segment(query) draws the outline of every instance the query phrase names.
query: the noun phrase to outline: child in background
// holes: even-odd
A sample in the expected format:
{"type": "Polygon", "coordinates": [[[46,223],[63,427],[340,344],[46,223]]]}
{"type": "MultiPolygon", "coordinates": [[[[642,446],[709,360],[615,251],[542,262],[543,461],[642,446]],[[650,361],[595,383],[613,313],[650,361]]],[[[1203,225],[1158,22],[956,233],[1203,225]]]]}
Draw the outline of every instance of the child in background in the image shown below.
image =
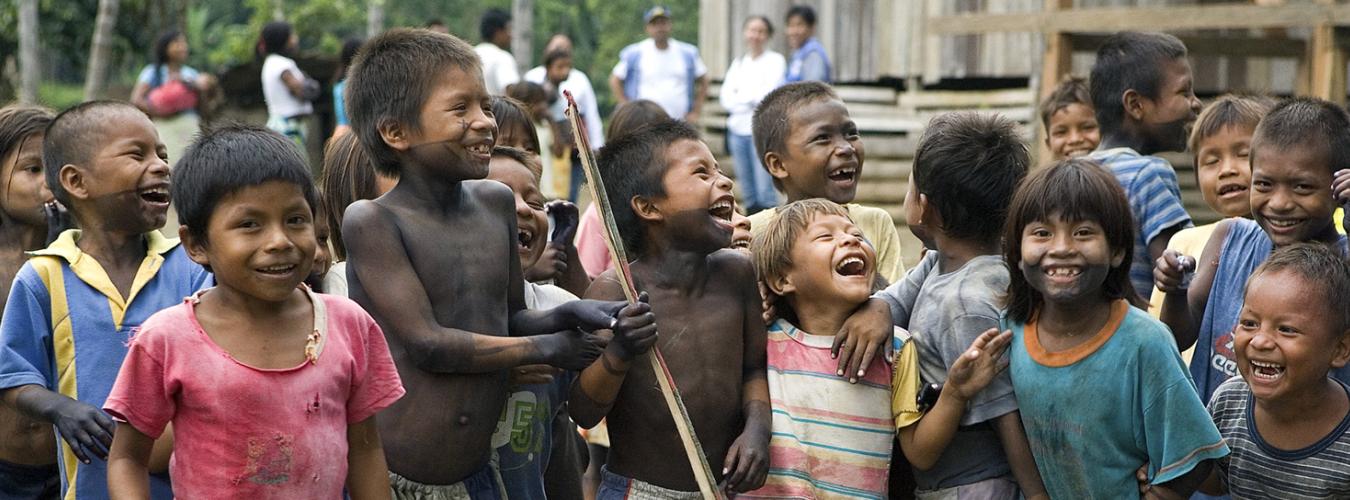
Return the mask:
{"type": "Polygon", "coordinates": [[[1087,83],[1082,77],[1068,76],[1062,80],[1051,93],[1039,105],[1039,114],[1046,133],[1045,141],[1054,161],[1090,154],[1101,143],[1101,135],[1092,105],[1092,100],[1087,83]]]}
{"type": "Polygon", "coordinates": [[[497,123],[498,133],[497,144],[504,147],[511,147],[524,150],[533,154],[539,154],[540,144],[529,109],[522,102],[510,97],[502,96],[491,96],[491,111],[497,123]]]}
{"type": "MultiPolygon", "coordinates": [[[[313,264],[308,275],[303,282],[317,293],[328,293],[324,286],[324,280],[333,267],[333,256],[330,244],[331,240],[331,232],[327,217],[324,212],[323,203],[317,200],[314,206],[315,213],[312,222],[316,243],[316,250],[314,255],[313,264]]],[[[319,193],[320,199],[323,193],[319,193]]],[[[345,297],[345,293],[340,295],[345,297]]]]}
{"type": "Polygon", "coordinates": [[[769,328],[767,353],[769,392],[774,409],[769,474],[764,487],[746,494],[744,498],[822,498],[843,493],[856,497],[885,498],[892,447],[896,428],[904,455],[921,470],[933,466],[956,432],[968,402],[994,378],[1012,334],[989,328],[957,356],[949,374],[944,370],[945,387],[926,415],[919,406],[919,364],[914,343],[903,329],[895,329],[895,361],[877,358],[866,369],[862,383],[852,384],[834,375],[836,363],[830,354],[833,338],[809,332],[837,332],[851,313],[870,298],[875,277],[875,254],[842,206],[819,198],[787,203],[751,243],[758,275],[775,297],[780,318],[769,328]]]}
{"type": "Polygon", "coordinates": [[[352,134],[342,134],[330,140],[325,150],[320,192],[321,196],[319,210],[329,231],[329,238],[334,262],[324,276],[322,289],[325,293],[343,296],[348,296],[348,285],[346,269],[346,252],[341,230],[343,217],[346,207],[358,200],[375,199],[392,189],[397,183],[397,175],[377,172],[371,164],[366,153],[357,137],[352,134]]]}
{"type": "Polygon", "coordinates": [[[291,57],[298,49],[299,40],[291,25],[284,21],[273,21],[263,26],[259,43],[259,56],[263,58],[261,73],[261,82],[268,113],[267,127],[292,140],[305,154],[313,108],[312,101],[319,97],[319,83],[305,75],[291,57]]]}
{"type": "Polygon", "coordinates": [[[1011,272],[1005,325],[1014,331],[1011,365],[1012,379],[1025,431],[1046,489],[1051,498],[1119,498],[1138,494],[1136,471],[1146,464],[1150,498],[1188,497],[1209,473],[1213,460],[1228,455],[1228,450],[1197,396],[1167,328],[1130,303],[1139,301],[1129,280],[1133,228],[1128,200],[1111,174],[1091,160],[1070,159],[1032,173],[1014,194],[1004,233],[1004,257],[1011,272]]]}
{"type": "MultiPolygon", "coordinates": [[[[1350,156],[1350,115],[1340,106],[1318,99],[1296,98],[1282,102],[1261,119],[1251,140],[1251,175],[1250,204],[1253,220],[1237,218],[1220,222],[1193,268],[1183,267],[1181,254],[1169,251],[1156,262],[1157,286],[1166,293],[1161,316],[1172,330],[1181,348],[1196,346],[1189,368],[1202,400],[1208,401],[1219,385],[1239,372],[1233,345],[1233,331],[1239,320],[1246,280],[1274,249],[1300,242],[1312,242],[1326,245],[1344,256],[1347,252],[1347,239],[1336,231],[1332,216],[1338,202],[1333,192],[1333,173],[1340,170],[1350,156]],[[1188,285],[1184,278],[1192,268],[1195,275],[1188,285]]],[[[1350,382],[1350,368],[1337,368],[1332,377],[1350,382]]]]}
{"type": "MultiPolygon", "coordinates": [[[[578,424],[588,428],[607,416],[611,447],[598,498],[686,498],[699,495],[694,473],[677,451],[684,448],[665,403],[656,387],[658,374],[638,358],[657,342],[715,477],[708,479],[733,492],[745,492],[762,486],[767,469],[770,426],[770,406],[765,371],[765,330],[753,266],[743,254],[726,248],[731,243],[733,206],[732,182],[722,174],[712,154],[690,125],[669,120],[609,141],[597,160],[624,244],[633,257],[632,278],[644,300],[650,294],[651,309],[669,328],[658,340],[655,327],[625,328],[646,316],[622,316],[617,330],[601,358],[584,370],[569,399],[569,408],[578,424]]],[[[614,273],[609,270],[595,281],[586,295],[607,300],[624,297],[614,273]]]]}
{"type": "Polygon", "coordinates": [[[1181,200],[1176,173],[1166,160],[1152,155],[1168,151],[1183,151],[1186,147],[1187,127],[1194,122],[1202,104],[1194,95],[1186,48],[1175,36],[1159,33],[1120,32],[1109,37],[1099,49],[1089,80],[1093,103],[1102,138],[1100,149],[1089,156],[1114,174],[1129,200],[1135,226],[1130,279],[1138,296],[1149,297],[1153,288],[1152,270],[1154,260],[1161,256],[1173,234],[1192,225],[1181,200]]]}
{"type": "MultiPolygon", "coordinates": [[[[210,278],[206,270],[189,259],[176,240],[165,239],[160,233],[169,205],[170,176],[164,150],[151,121],[143,112],[125,102],[91,101],[61,112],[47,128],[42,147],[47,185],[83,229],[66,231],[45,249],[36,251],[16,276],[0,324],[0,399],[29,417],[54,426],[61,438],[62,495],[66,498],[107,498],[106,458],[115,424],[101,409],[127,353],[127,340],[151,314],[176,304],[202,287],[210,278]]],[[[150,497],[170,498],[168,476],[151,475],[150,497]]]]}
{"type": "Polygon", "coordinates": [[[570,131],[565,138],[558,129],[564,124],[555,125],[551,122],[550,97],[543,86],[533,82],[523,80],[507,86],[507,96],[520,102],[528,112],[540,149],[537,153],[542,168],[541,191],[549,199],[566,198],[565,186],[560,196],[557,189],[567,181],[558,182],[552,164],[561,156],[571,156],[565,145],[571,143],[570,131]]]}
{"type": "Polygon", "coordinates": [[[181,219],[180,233],[191,260],[213,271],[217,286],[198,292],[178,305],[153,314],[132,337],[127,358],[104,407],[119,423],[109,458],[108,489],[116,498],[144,498],[148,495],[147,470],[153,442],[170,422],[175,428],[174,459],[170,468],[176,498],[341,497],[345,491],[353,499],[389,499],[388,474],[373,416],[405,394],[380,328],[359,306],[344,297],[317,294],[301,285],[313,263],[317,245],[312,224],[317,196],[304,159],[289,140],[266,129],[248,126],[228,126],[203,134],[176,165],[173,197],[181,219]]]}
{"type": "Polygon", "coordinates": [[[729,248],[744,252],[748,257],[750,254],[750,248],[752,240],[752,227],[749,218],[743,215],[738,208],[732,216],[733,232],[732,240],[729,248]]]}
{"type": "MultiPolygon", "coordinates": [[[[28,258],[26,252],[42,249],[46,242],[48,223],[42,207],[54,200],[46,184],[42,161],[42,147],[45,127],[52,122],[53,112],[44,108],[21,105],[11,105],[0,109],[0,291],[0,310],[2,310],[12,283],[28,258]]],[[[55,498],[61,489],[55,438],[51,426],[25,416],[14,407],[0,405],[0,466],[0,490],[16,499],[29,500],[55,498]]]]}
{"type": "Polygon", "coordinates": [[[1235,499],[1280,498],[1350,498],[1350,470],[1345,467],[1345,457],[1350,455],[1350,386],[1329,376],[1330,371],[1345,366],[1350,359],[1350,266],[1342,256],[1321,245],[1298,243],[1276,251],[1249,277],[1234,343],[1241,375],[1222,383],[1208,406],[1213,420],[1233,453],[1220,460],[1204,489],[1211,494],[1228,493],[1235,499]]]}
{"type": "Polygon", "coordinates": [[[335,125],[333,137],[341,135],[350,131],[349,119],[347,115],[345,103],[346,74],[356,53],[360,48],[364,41],[358,38],[347,38],[343,43],[339,56],[339,64],[334,76],[332,90],[335,125]]]}
{"type": "MultiPolygon", "coordinates": [[[[755,147],[773,178],[774,186],[786,196],[786,203],[809,198],[825,198],[848,208],[851,219],[862,229],[867,242],[877,251],[878,273],[889,283],[900,279],[904,272],[899,237],[892,219],[884,210],[852,203],[860,180],[865,156],[861,136],[844,103],[827,84],[816,82],[800,82],[779,87],[763,98],[753,116],[755,147]]],[[[768,209],[750,215],[752,228],[764,228],[775,215],[775,210],[768,209]]]]}

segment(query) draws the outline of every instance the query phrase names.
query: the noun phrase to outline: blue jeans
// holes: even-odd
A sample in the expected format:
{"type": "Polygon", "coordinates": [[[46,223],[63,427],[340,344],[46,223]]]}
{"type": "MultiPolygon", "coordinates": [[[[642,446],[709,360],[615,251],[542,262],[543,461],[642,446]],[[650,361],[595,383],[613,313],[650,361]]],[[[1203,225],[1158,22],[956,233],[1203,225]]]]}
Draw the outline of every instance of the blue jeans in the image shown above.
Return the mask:
{"type": "Polygon", "coordinates": [[[761,210],[778,206],[778,195],[773,184],[773,178],[762,164],[761,158],[757,152],[753,142],[753,137],[749,135],[739,135],[728,132],[728,147],[733,159],[737,182],[740,186],[744,202],[746,215],[752,214],[761,210]]]}

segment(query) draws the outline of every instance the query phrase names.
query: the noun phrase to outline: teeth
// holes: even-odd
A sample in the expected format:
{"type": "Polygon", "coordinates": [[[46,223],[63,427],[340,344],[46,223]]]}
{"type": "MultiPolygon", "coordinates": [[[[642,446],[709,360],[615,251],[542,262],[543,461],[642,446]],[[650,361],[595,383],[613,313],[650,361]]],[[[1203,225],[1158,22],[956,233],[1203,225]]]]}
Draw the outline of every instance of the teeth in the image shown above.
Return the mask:
{"type": "Polygon", "coordinates": [[[1296,225],[1301,221],[1297,220],[1287,220],[1267,219],[1270,224],[1277,227],[1291,227],[1296,225]]]}
{"type": "Polygon", "coordinates": [[[1251,363],[1255,366],[1263,368],[1277,369],[1281,369],[1282,365],[1271,363],[1252,360],[1251,363]]]}
{"type": "Polygon", "coordinates": [[[852,266],[856,265],[860,268],[865,265],[864,261],[860,258],[856,257],[849,257],[842,260],[837,267],[836,271],[842,272],[843,270],[848,269],[852,266]]]}
{"type": "Polygon", "coordinates": [[[262,271],[272,273],[284,272],[289,270],[294,266],[288,265],[279,265],[277,266],[270,266],[261,268],[262,271]]]}
{"type": "Polygon", "coordinates": [[[1077,276],[1081,271],[1076,268],[1052,268],[1046,270],[1046,274],[1057,277],[1066,276],[1077,276]]]}

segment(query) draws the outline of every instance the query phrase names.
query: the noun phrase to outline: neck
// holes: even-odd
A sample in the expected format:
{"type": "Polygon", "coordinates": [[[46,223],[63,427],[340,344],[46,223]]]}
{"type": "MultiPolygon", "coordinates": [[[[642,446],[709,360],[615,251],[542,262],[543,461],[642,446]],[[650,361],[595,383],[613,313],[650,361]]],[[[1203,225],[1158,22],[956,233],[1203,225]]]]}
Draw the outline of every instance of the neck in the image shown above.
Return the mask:
{"type": "Polygon", "coordinates": [[[1040,310],[1037,329],[1040,333],[1062,338],[1069,337],[1086,337],[1094,334],[1104,326],[1109,319],[1113,301],[1101,295],[1099,295],[1067,303],[1044,301],[1040,310]]]}
{"type": "Polygon", "coordinates": [[[1257,410],[1276,422],[1293,424],[1307,422],[1334,409],[1338,415],[1345,415],[1346,407],[1350,405],[1340,384],[1329,378],[1325,378],[1322,383],[1287,394],[1277,400],[1256,399],[1257,410]]]}
{"type": "MultiPolygon", "coordinates": [[[[463,180],[450,181],[442,177],[430,175],[427,171],[419,166],[411,168],[405,168],[400,175],[400,181],[389,193],[411,199],[418,203],[430,206],[443,207],[453,206],[459,203],[463,195],[463,180]]],[[[412,161],[404,161],[403,165],[407,166],[414,165],[412,161]]]]}
{"type": "Polygon", "coordinates": [[[834,336],[840,329],[856,308],[857,304],[847,307],[841,307],[841,305],[829,300],[799,300],[797,295],[788,297],[788,302],[795,312],[799,323],[798,327],[813,335],[834,336]]]}
{"type": "Polygon", "coordinates": [[[939,252],[939,273],[945,274],[959,269],[972,259],[982,255],[997,255],[1001,250],[997,243],[984,243],[967,240],[956,239],[948,237],[940,231],[933,231],[933,240],[939,252]]]}
{"type": "Polygon", "coordinates": [[[1122,126],[1122,127],[1103,137],[1099,147],[1101,150],[1123,147],[1127,147],[1133,149],[1142,155],[1150,155],[1156,152],[1147,146],[1148,141],[1144,139],[1141,135],[1129,129],[1128,127],[1122,126]]]}
{"type": "Polygon", "coordinates": [[[1326,246],[1335,252],[1339,254],[1341,250],[1338,244],[1342,237],[1336,229],[1336,224],[1334,220],[1327,224],[1323,231],[1322,231],[1309,240],[1310,243],[1318,243],[1326,246]]]}
{"type": "Polygon", "coordinates": [[[663,288],[673,288],[688,292],[698,287],[707,279],[707,253],[683,249],[673,245],[672,241],[662,238],[654,238],[649,230],[646,248],[642,255],[637,261],[635,267],[642,268],[644,280],[647,285],[663,288]]]}
{"type": "Polygon", "coordinates": [[[663,40],[654,40],[655,44],[657,48],[664,50],[669,46],[669,39],[663,40]]]}
{"type": "Polygon", "coordinates": [[[302,291],[298,288],[281,301],[271,301],[248,295],[228,285],[221,283],[217,283],[216,287],[204,297],[214,297],[217,306],[221,309],[247,318],[258,319],[275,318],[281,316],[294,301],[302,291]]]}
{"type": "Polygon", "coordinates": [[[753,47],[749,50],[749,54],[752,59],[757,58],[763,54],[765,49],[763,47],[753,48],[753,47]]]}
{"type": "Polygon", "coordinates": [[[46,227],[24,225],[6,216],[0,211],[0,246],[22,252],[41,249],[44,245],[47,231],[46,227]]]}
{"type": "Polygon", "coordinates": [[[86,225],[81,221],[80,227],[86,228],[80,235],[77,245],[80,250],[92,256],[106,267],[138,266],[141,261],[145,258],[148,244],[143,234],[101,228],[97,225],[86,225]]]}
{"type": "Polygon", "coordinates": [[[182,65],[182,62],[168,61],[163,65],[172,71],[176,71],[180,69],[182,65]]]}

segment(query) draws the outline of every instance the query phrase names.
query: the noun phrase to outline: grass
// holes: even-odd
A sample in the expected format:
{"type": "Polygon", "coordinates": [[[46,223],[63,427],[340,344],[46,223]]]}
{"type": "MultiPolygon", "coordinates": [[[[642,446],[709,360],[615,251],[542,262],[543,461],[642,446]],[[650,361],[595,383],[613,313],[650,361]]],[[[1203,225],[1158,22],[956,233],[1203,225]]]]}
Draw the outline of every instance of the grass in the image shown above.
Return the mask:
{"type": "Polygon", "coordinates": [[[50,108],[58,110],[67,108],[83,101],[83,85],[78,83],[68,83],[49,81],[44,81],[39,86],[38,99],[41,104],[50,108]]]}

